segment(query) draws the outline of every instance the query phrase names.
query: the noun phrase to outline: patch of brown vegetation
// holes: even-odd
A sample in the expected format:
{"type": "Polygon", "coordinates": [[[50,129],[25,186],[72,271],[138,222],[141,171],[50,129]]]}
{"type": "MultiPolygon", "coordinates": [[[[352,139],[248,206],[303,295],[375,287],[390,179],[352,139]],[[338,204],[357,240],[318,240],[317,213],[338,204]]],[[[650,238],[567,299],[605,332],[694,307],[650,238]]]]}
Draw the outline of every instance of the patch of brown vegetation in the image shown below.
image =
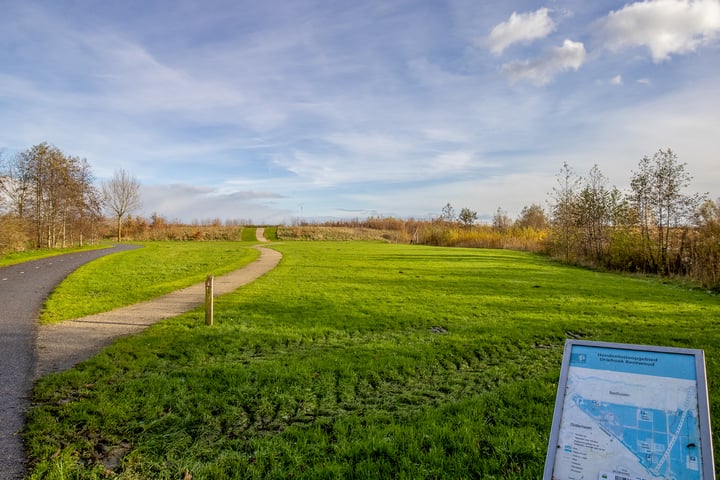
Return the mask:
{"type": "Polygon", "coordinates": [[[278,227],[277,232],[278,239],[283,240],[330,241],[374,240],[390,242],[407,241],[404,239],[399,239],[398,234],[402,232],[387,230],[381,230],[363,227],[343,227],[312,225],[304,226],[278,227]]]}

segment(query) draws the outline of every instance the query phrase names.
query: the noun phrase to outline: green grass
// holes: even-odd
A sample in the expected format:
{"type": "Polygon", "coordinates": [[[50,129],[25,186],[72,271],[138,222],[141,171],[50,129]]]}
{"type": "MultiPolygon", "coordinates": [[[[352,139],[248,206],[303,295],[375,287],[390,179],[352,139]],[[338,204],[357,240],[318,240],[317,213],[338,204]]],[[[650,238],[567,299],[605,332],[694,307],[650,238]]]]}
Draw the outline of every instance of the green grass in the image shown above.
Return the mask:
{"type": "Polygon", "coordinates": [[[278,240],[277,231],[278,227],[276,226],[267,226],[269,227],[264,227],[264,237],[269,241],[276,241],[278,240]]]}
{"type": "Polygon", "coordinates": [[[251,242],[255,242],[257,241],[256,236],[256,227],[243,227],[242,232],[242,240],[244,241],[251,242]]]}
{"type": "Polygon", "coordinates": [[[41,259],[64,254],[97,249],[107,248],[111,245],[103,244],[98,245],[90,245],[82,247],[43,249],[36,249],[20,252],[16,252],[0,255],[0,267],[2,267],[24,262],[41,259]]]}
{"type": "MultiPolygon", "coordinates": [[[[348,242],[274,244],[285,256],[276,269],[255,282],[215,301],[215,327],[205,327],[200,310],[156,324],[143,334],[124,339],[71,371],[43,378],[37,383],[24,437],[33,466],[31,478],[179,479],[186,470],[196,479],[251,478],[467,478],[536,479],[542,476],[564,341],[569,334],[595,340],[702,348],[707,353],[710,399],[720,395],[719,297],[669,284],[560,266],[541,257],[519,252],[348,242]]],[[[719,419],[717,406],[712,404],[712,419],[719,419]]]]}
{"type": "Polygon", "coordinates": [[[208,274],[219,275],[243,267],[257,258],[260,252],[249,247],[250,243],[219,241],[215,242],[153,242],[141,243],[142,249],[120,252],[95,260],[78,269],[48,297],[41,315],[41,323],[50,323],[106,311],[156,297],[193,284],[202,282],[208,274]]]}

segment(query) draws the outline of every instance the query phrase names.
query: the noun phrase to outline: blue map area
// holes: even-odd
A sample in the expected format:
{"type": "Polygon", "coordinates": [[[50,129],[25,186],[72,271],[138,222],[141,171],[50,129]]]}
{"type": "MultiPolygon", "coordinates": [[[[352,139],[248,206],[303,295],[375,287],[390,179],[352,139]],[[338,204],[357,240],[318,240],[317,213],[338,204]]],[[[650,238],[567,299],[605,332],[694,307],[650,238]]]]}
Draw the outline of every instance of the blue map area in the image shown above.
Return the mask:
{"type": "Polygon", "coordinates": [[[700,445],[698,419],[691,406],[692,392],[688,392],[686,404],[673,411],[667,411],[622,404],[602,402],[573,395],[572,400],[582,412],[586,414],[606,433],[618,441],[635,456],[651,478],[701,480],[701,475],[699,463],[700,445]]]}

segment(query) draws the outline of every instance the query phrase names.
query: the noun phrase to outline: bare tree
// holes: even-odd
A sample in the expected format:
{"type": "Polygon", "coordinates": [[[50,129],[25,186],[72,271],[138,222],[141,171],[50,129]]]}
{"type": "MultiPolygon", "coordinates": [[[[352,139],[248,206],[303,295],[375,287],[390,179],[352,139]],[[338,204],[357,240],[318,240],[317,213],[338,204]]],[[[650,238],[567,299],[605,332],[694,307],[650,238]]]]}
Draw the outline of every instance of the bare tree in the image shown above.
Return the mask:
{"type": "Polygon", "coordinates": [[[116,219],[117,223],[117,239],[119,243],[122,239],[122,225],[124,217],[141,206],[140,187],[138,180],[123,169],[114,172],[113,176],[110,180],[103,182],[101,187],[103,203],[107,209],[111,211],[116,219]]]}
{"type": "Polygon", "coordinates": [[[5,167],[3,159],[4,151],[0,149],[0,213],[4,213],[7,208],[7,204],[9,199],[6,193],[4,188],[5,184],[8,180],[4,172],[5,167]]]}
{"type": "Polygon", "coordinates": [[[445,222],[452,223],[456,221],[456,215],[453,206],[449,202],[443,207],[440,219],[445,222]]]}
{"type": "MultiPolygon", "coordinates": [[[[67,184],[73,202],[64,204],[63,209],[63,222],[76,227],[78,244],[83,245],[85,232],[89,233],[93,240],[95,233],[95,226],[102,217],[102,212],[100,193],[95,186],[95,180],[87,160],[76,157],[68,157],[71,181],[67,184]]],[[[63,243],[65,233],[63,227],[63,243]]]]}
{"type": "Polygon", "coordinates": [[[576,234],[575,219],[575,205],[576,191],[580,183],[580,179],[568,164],[564,162],[563,166],[557,176],[557,187],[553,188],[553,197],[554,203],[551,204],[553,235],[558,248],[564,253],[564,257],[566,261],[570,260],[571,252],[573,252],[576,234]]]}
{"type": "Polygon", "coordinates": [[[492,224],[493,228],[502,232],[509,230],[512,225],[512,221],[505,211],[499,206],[492,219],[492,224]]]}
{"type": "Polygon", "coordinates": [[[26,210],[31,200],[32,192],[32,181],[30,156],[27,151],[19,153],[10,158],[4,157],[0,163],[0,190],[5,198],[7,204],[6,208],[21,218],[25,217],[27,212],[26,210]]]}

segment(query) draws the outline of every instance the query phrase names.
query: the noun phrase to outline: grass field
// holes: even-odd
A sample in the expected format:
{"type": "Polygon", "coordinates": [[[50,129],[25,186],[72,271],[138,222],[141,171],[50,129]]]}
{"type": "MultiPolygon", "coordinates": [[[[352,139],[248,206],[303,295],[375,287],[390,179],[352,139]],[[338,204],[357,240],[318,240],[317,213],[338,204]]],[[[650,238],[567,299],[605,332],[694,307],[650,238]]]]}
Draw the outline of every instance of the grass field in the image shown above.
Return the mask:
{"type": "Polygon", "coordinates": [[[248,247],[253,244],[227,241],[212,242],[152,242],[140,243],[141,249],[122,252],[101,258],[83,266],[74,273],[71,281],[64,282],[50,295],[41,314],[41,323],[51,323],[106,311],[156,297],[196,283],[202,282],[208,274],[219,275],[245,266],[259,256],[259,252],[248,247]]]}
{"type": "Polygon", "coordinates": [[[700,348],[706,350],[712,419],[720,419],[717,403],[720,348],[720,302],[717,296],[677,285],[560,266],[542,257],[512,251],[440,248],[363,242],[293,242],[273,245],[285,255],[279,266],[260,280],[216,300],[214,327],[205,327],[200,310],[159,323],[140,335],[125,339],[69,372],[42,378],[36,386],[25,437],[33,468],[31,478],[182,479],[187,471],[195,480],[210,478],[451,478],[539,479],[542,475],[564,341],[568,336],[607,341],[700,348]]]}

